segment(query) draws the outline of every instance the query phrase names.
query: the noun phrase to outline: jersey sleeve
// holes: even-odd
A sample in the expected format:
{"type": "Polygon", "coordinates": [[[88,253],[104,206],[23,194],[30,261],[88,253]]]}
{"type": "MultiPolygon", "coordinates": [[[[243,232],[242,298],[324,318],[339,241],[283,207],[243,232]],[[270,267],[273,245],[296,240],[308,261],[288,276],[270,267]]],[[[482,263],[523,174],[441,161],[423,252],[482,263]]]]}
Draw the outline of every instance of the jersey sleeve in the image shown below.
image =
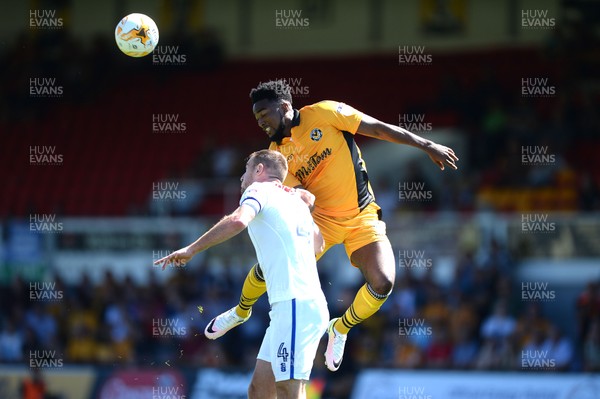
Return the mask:
{"type": "Polygon", "coordinates": [[[258,183],[252,183],[244,192],[240,200],[239,205],[245,205],[249,206],[254,209],[257,215],[266,205],[267,201],[267,196],[265,190],[258,183]]]}
{"type": "Polygon", "coordinates": [[[335,101],[326,100],[315,104],[312,106],[314,111],[318,113],[317,117],[325,120],[340,131],[346,131],[355,134],[357,131],[363,117],[363,113],[344,103],[335,101]]]}

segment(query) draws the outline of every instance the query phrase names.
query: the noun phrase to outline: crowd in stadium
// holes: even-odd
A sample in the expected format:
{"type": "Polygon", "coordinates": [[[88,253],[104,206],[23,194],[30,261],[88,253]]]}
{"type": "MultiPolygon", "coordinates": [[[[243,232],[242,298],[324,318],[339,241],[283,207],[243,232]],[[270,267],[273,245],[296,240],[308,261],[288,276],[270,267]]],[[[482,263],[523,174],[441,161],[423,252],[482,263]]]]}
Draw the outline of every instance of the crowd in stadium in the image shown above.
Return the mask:
{"type": "MultiPolygon", "coordinates": [[[[2,303],[10,303],[11,307],[2,307],[0,339],[0,362],[27,362],[30,351],[53,351],[67,363],[137,364],[150,366],[164,361],[172,365],[249,367],[253,364],[268,317],[267,301],[259,301],[250,320],[218,340],[210,341],[203,337],[204,327],[211,318],[237,302],[232,295],[239,285],[238,266],[230,265],[221,271],[204,264],[199,267],[182,271],[163,284],[155,280],[146,285],[136,285],[130,278],[119,283],[108,270],[101,284],[93,285],[85,278],[75,286],[65,285],[59,278],[54,289],[63,293],[59,301],[31,301],[29,284],[18,278],[2,290],[2,303]],[[169,330],[163,328],[170,323],[178,328],[169,330]],[[163,326],[162,333],[158,333],[157,325],[163,326]]],[[[497,264],[478,265],[467,253],[463,255],[451,286],[443,288],[428,277],[418,280],[406,273],[398,279],[394,293],[381,311],[352,332],[344,370],[366,367],[503,370],[524,370],[522,351],[549,351],[546,358],[555,360],[552,369],[563,371],[584,370],[600,370],[600,291],[598,283],[591,283],[579,297],[574,313],[578,324],[578,343],[562,335],[558,327],[541,310],[538,302],[522,302],[513,291],[510,277],[502,275],[497,264]]],[[[337,298],[329,296],[332,277],[323,275],[323,285],[332,315],[341,312],[353,294],[355,286],[343,289],[337,298]]],[[[551,368],[539,364],[531,369],[551,368]]]]}

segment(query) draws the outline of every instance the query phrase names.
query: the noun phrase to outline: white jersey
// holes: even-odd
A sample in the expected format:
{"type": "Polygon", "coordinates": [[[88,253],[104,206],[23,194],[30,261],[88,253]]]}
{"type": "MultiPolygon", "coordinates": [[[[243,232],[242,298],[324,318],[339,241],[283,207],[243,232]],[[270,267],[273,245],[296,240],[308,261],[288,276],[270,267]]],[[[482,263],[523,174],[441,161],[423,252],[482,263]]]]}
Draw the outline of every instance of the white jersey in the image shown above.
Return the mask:
{"type": "Polygon", "coordinates": [[[242,195],[240,203],[251,207],[257,212],[256,217],[248,224],[248,232],[254,246],[261,269],[265,278],[268,296],[270,304],[291,299],[325,299],[321,288],[316,266],[313,238],[314,223],[308,207],[291,189],[276,182],[255,182],[248,187],[242,195]]]}

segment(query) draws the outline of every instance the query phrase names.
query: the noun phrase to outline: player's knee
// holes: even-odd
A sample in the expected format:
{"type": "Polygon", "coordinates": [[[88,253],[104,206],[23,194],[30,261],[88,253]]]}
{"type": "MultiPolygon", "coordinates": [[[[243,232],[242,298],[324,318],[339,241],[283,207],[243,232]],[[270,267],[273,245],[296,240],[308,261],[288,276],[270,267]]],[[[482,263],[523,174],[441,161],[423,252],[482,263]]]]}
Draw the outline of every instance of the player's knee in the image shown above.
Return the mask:
{"type": "Polygon", "coordinates": [[[302,397],[306,397],[306,395],[303,391],[303,383],[298,380],[287,380],[276,383],[276,389],[277,399],[298,398],[302,397]]]}
{"type": "Polygon", "coordinates": [[[286,386],[277,385],[276,389],[277,395],[277,399],[290,397],[290,393],[288,387],[286,386]]]}
{"type": "Polygon", "coordinates": [[[381,275],[377,278],[373,279],[374,281],[368,283],[371,287],[377,294],[386,296],[390,294],[392,290],[394,283],[393,278],[385,275],[381,275]]]}
{"type": "Polygon", "coordinates": [[[247,391],[248,395],[248,399],[264,399],[277,398],[275,387],[265,383],[265,382],[261,383],[257,381],[253,378],[250,383],[247,391]]]}

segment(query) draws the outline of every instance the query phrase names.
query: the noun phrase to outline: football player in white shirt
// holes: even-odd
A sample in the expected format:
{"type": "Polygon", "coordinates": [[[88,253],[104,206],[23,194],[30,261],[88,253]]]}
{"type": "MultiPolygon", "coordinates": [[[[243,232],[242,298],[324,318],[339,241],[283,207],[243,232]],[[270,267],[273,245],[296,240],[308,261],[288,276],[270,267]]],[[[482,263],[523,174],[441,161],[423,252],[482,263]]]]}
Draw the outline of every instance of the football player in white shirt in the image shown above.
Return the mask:
{"type": "MultiPolygon", "coordinates": [[[[306,388],[319,342],[326,330],[329,320],[326,300],[321,288],[316,266],[315,255],[323,250],[324,243],[321,235],[311,216],[307,202],[314,202],[314,198],[307,191],[294,189],[281,185],[287,173],[287,161],[281,153],[270,150],[261,150],[251,154],[246,164],[246,170],[241,179],[242,196],[239,207],[231,214],[223,218],[195,242],[155,262],[164,268],[167,264],[184,265],[196,254],[235,236],[247,227],[266,281],[267,293],[271,307],[270,322],[257,357],[255,372],[272,373],[277,391],[265,393],[258,387],[249,387],[249,397],[274,398],[306,398],[306,388]]],[[[207,325],[207,332],[212,330],[215,318],[207,325]]],[[[236,312],[234,307],[228,312],[236,312]]]]}

